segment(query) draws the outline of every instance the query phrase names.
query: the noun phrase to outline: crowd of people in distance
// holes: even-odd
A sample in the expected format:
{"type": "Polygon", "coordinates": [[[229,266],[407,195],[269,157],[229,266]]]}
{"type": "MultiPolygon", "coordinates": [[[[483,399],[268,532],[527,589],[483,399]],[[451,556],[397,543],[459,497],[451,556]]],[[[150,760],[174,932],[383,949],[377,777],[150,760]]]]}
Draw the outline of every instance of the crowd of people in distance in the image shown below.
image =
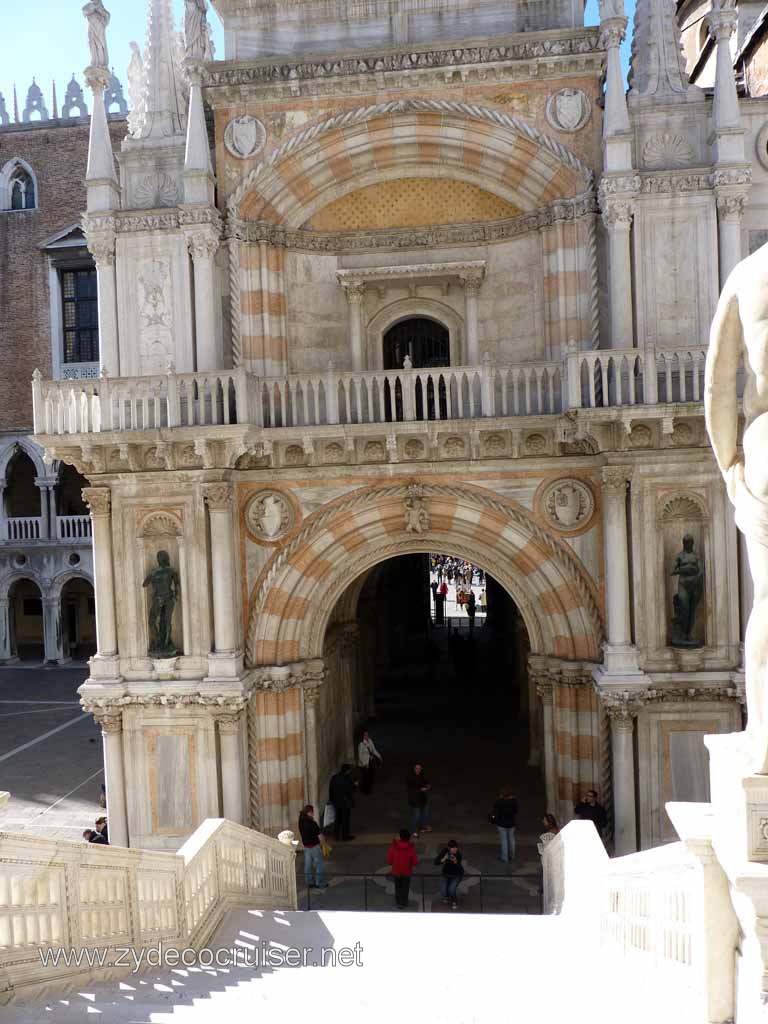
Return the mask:
{"type": "MultiPolygon", "coordinates": [[[[357,748],[359,780],[354,777],[352,764],[344,763],[330,781],[328,799],[322,822],[317,821],[314,805],[306,805],[300,813],[298,827],[304,854],[304,872],[306,885],[316,893],[328,888],[325,873],[325,861],[330,849],[326,833],[332,828],[334,841],[346,842],[356,839],[350,830],[356,790],[364,794],[372,793],[377,769],[383,764],[383,759],[369,732],[364,731],[357,748]]],[[[420,860],[415,843],[422,833],[432,832],[430,798],[432,786],[422,762],[413,763],[405,781],[409,825],[394,836],[387,853],[387,860],[394,886],[395,904],[398,909],[407,909],[411,877],[420,860]]],[[[515,860],[517,853],[516,834],[519,802],[512,788],[506,785],[499,793],[489,815],[489,822],[496,827],[499,841],[499,860],[507,864],[515,860]]],[[[458,890],[465,873],[461,848],[457,840],[451,838],[439,851],[432,864],[441,870],[441,901],[453,909],[458,908],[458,890]]],[[[574,817],[592,821],[601,837],[607,823],[607,815],[594,789],[590,789],[574,807],[574,817]]],[[[556,818],[549,812],[542,817],[544,832],[539,836],[538,852],[560,831],[556,818]]]]}

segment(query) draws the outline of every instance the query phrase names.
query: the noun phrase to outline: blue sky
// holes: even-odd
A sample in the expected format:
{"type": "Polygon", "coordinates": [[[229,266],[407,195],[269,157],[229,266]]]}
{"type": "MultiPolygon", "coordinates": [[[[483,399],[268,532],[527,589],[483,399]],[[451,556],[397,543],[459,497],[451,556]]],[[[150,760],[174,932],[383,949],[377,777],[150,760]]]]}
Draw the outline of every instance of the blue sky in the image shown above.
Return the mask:
{"type": "MultiPolygon", "coordinates": [[[[12,87],[16,84],[20,111],[23,107],[27,90],[34,76],[44,93],[47,106],[51,114],[51,83],[55,78],[60,107],[68,80],[74,72],[83,86],[82,70],[88,62],[86,26],[81,10],[83,0],[27,0],[16,4],[3,0],[0,19],[0,91],[5,97],[8,110],[12,117],[12,87]]],[[[106,5],[112,16],[108,34],[110,60],[127,93],[126,70],[130,54],[129,43],[135,39],[143,47],[146,0],[106,0],[106,5]]],[[[223,35],[217,16],[211,11],[218,57],[223,58],[223,35]]],[[[597,0],[588,0],[585,19],[587,24],[596,24],[598,20],[597,0]]],[[[183,0],[174,0],[174,9],[180,22],[183,12],[183,0]]],[[[635,0],[625,0],[631,28],[635,0]]],[[[628,41],[625,45],[625,67],[628,56],[628,41]]]]}

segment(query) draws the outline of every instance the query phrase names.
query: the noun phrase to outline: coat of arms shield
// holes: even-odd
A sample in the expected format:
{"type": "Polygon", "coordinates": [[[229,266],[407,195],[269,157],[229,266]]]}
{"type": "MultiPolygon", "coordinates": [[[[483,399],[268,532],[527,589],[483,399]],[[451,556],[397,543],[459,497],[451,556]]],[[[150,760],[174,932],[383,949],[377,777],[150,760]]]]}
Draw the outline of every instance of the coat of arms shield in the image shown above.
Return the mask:
{"type": "Polygon", "coordinates": [[[564,130],[573,131],[579,126],[583,115],[583,106],[582,93],[578,90],[565,89],[555,95],[555,120],[564,130]]]}

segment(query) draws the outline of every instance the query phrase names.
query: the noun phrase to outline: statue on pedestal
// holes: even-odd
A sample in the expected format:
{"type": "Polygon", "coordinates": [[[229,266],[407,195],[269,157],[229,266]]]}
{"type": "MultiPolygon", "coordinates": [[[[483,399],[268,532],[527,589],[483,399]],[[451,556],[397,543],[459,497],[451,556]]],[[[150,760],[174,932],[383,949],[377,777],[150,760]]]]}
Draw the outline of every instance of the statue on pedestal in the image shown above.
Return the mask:
{"type": "Polygon", "coordinates": [[[109,61],[106,37],[106,30],[110,20],[110,15],[104,6],[101,0],[91,0],[81,9],[88,23],[88,40],[90,51],[90,66],[100,68],[109,69],[109,61]]]}
{"type": "Polygon", "coordinates": [[[754,602],[745,637],[745,667],[748,722],[746,732],[753,772],[768,774],[768,245],[764,245],[737,265],[725,283],[712,324],[705,376],[705,412],[708,431],[718,464],[725,479],[729,498],[734,505],[737,526],[745,534],[750,568],[754,586],[754,602]],[[744,382],[743,410],[745,425],[742,444],[743,456],[738,449],[739,404],[737,393],[737,373],[743,356],[744,382]]]}
{"type": "Polygon", "coordinates": [[[696,615],[703,592],[704,569],[698,555],[694,551],[694,537],[687,533],[683,538],[683,550],[678,553],[671,575],[678,575],[678,589],[673,599],[674,614],[672,632],[672,646],[694,648],[703,646],[701,642],[693,637],[696,615]]]}
{"type": "Polygon", "coordinates": [[[159,550],[156,556],[158,567],[150,572],[144,580],[143,587],[151,587],[151,602],[148,616],[149,634],[148,655],[160,658],[171,658],[179,653],[171,639],[171,632],[173,612],[180,595],[180,576],[170,565],[170,557],[167,551],[159,550]]]}
{"type": "Polygon", "coordinates": [[[201,61],[206,59],[209,46],[209,39],[207,19],[207,7],[206,0],[185,0],[184,40],[185,44],[185,56],[187,60],[201,61]]]}

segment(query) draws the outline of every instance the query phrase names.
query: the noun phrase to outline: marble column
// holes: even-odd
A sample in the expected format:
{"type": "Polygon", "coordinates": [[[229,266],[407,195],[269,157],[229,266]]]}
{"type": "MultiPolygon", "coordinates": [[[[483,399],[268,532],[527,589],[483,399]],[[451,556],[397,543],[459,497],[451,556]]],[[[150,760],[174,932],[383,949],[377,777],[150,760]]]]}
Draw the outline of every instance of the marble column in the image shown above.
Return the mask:
{"type": "Polygon", "coordinates": [[[364,284],[358,283],[344,284],[345,295],[348,303],[349,317],[349,339],[352,361],[352,370],[360,371],[365,368],[365,363],[363,339],[363,303],[365,288],[364,284]]]}
{"type": "Polygon", "coordinates": [[[104,487],[92,488],[83,488],[83,497],[90,509],[92,523],[93,545],[94,579],[98,657],[113,657],[117,654],[118,644],[115,608],[114,576],[111,522],[111,493],[109,488],[104,487]]]}
{"type": "Polygon", "coordinates": [[[719,271],[721,288],[733,269],[742,260],[742,244],[741,239],[743,212],[746,198],[745,194],[728,191],[726,185],[721,189],[715,188],[718,222],[719,260],[719,271]]]}
{"type": "Polygon", "coordinates": [[[463,282],[465,301],[466,354],[466,366],[480,366],[480,361],[478,335],[478,296],[482,281],[477,278],[466,278],[463,282]]]}
{"type": "Polygon", "coordinates": [[[88,235],[88,247],[94,258],[97,274],[98,321],[99,331],[99,359],[102,372],[108,377],[120,377],[119,342],[114,237],[88,235]]]}
{"type": "Polygon", "coordinates": [[[94,710],[94,716],[102,728],[104,763],[109,839],[111,845],[127,847],[129,843],[124,771],[122,715],[120,711],[104,710],[94,710]]]}
{"type": "Polygon", "coordinates": [[[208,371],[222,368],[223,364],[222,354],[219,349],[215,299],[215,272],[214,257],[219,245],[219,239],[213,235],[197,233],[188,237],[188,247],[193,261],[194,283],[196,362],[197,371],[208,371]]]}
{"type": "Polygon", "coordinates": [[[544,768],[547,811],[557,816],[559,812],[559,798],[557,780],[557,766],[554,721],[554,689],[551,682],[538,682],[536,688],[542,707],[542,722],[544,757],[544,768]]]}
{"type": "Polygon", "coordinates": [[[232,518],[232,489],[230,483],[218,483],[203,486],[203,495],[208,508],[210,523],[214,632],[214,649],[216,654],[233,655],[238,649],[238,620],[235,590],[235,569],[234,526],[232,518]]]}
{"type": "Polygon", "coordinates": [[[605,195],[602,199],[602,218],[608,235],[608,273],[610,317],[609,348],[633,348],[634,342],[630,232],[634,206],[632,200],[627,198],[610,198],[605,195]]]}
{"type": "Polygon", "coordinates": [[[35,483],[40,493],[40,540],[50,540],[51,534],[49,492],[49,487],[43,479],[37,478],[35,483]]]}
{"type": "Polygon", "coordinates": [[[609,466],[603,469],[603,493],[605,588],[607,639],[604,649],[605,672],[637,674],[637,653],[632,643],[631,628],[629,562],[626,498],[628,482],[626,468],[609,466]]]}
{"type": "Polygon", "coordinates": [[[222,811],[225,818],[238,824],[244,824],[244,784],[245,768],[241,735],[243,717],[241,712],[227,714],[216,714],[218,727],[220,750],[222,801],[222,811]]]}
{"type": "Polygon", "coordinates": [[[607,707],[611,730],[614,830],[614,851],[617,856],[637,852],[637,830],[634,753],[634,713],[625,704],[607,707]]]}
{"type": "Polygon", "coordinates": [[[7,662],[12,660],[16,660],[12,650],[12,643],[10,623],[10,602],[8,597],[0,599],[0,662],[7,662]]]}
{"type": "Polygon", "coordinates": [[[60,598],[42,597],[43,619],[44,660],[48,663],[60,663],[69,659],[65,658],[64,649],[60,598]]]}
{"type": "Polygon", "coordinates": [[[319,778],[317,728],[317,705],[320,694],[320,683],[314,682],[303,687],[305,755],[305,789],[307,802],[313,805],[319,815],[319,788],[320,782],[319,778]]]}

